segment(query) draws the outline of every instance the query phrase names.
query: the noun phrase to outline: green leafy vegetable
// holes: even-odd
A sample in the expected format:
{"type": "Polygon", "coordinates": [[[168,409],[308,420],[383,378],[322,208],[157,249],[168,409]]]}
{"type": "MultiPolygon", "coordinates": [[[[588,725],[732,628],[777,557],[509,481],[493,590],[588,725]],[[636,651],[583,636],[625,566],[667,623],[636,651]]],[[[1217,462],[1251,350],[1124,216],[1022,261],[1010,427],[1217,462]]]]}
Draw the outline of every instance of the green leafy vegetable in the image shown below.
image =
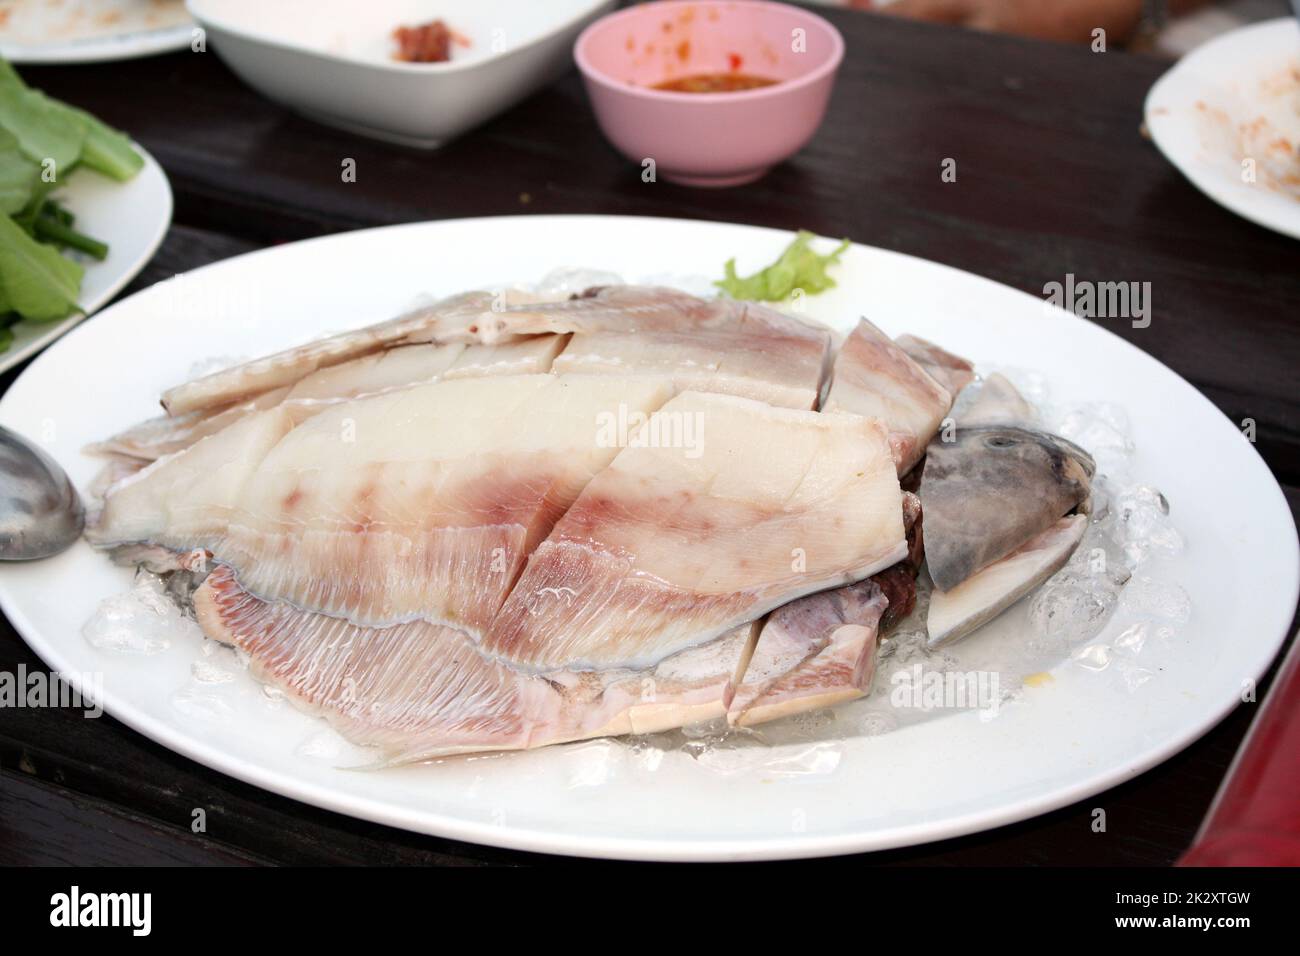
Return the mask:
{"type": "Polygon", "coordinates": [[[0,103],[0,126],[17,138],[21,150],[32,161],[50,170],[50,177],[55,181],[63,181],[80,159],[88,134],[88,125],[83,118],[64,105],[35,90],[6,90],[4,99],[0,103]]]}
{"type": "Polygon", "coordinates": [[[23,154],[15,137],[6,130],[0,128],[0,213],[9,215],[21,212],[28,204],[37,187],[40,176],[39,167],[23,154]]]}
{"type": "Polygon", "coordinates": [[[61,255],[56,248],[37,241],[8,217],[0,217],[0,279],[9,307],[25,319],[36,321],[49,321],[63,318],[76,308],[76,302],[84,269],[80,264],[61,255]]]}
{"type": "Polygon", "coordinates": [[[81,158],[82,163],[87,167],[119,181],[126,181],[135,176],[143,166],[143,157],[132,147],[128,137],[104,124],[88,113],[69,107],[72,112],[83,119],[87,125],[87,133],[81,158]]]}
{"type": "Polygon", "coordinates": [[[811,232],[801,231],[774,263],[751,276],[742,278],[736,274],[734,258],[727,261],[724,268],[724,279],[713,283],[733,298],[760,301],[783,301],[799,288],[805,294],[817,294],[834,286],[835,282],[827,273],[827,269],[836,262],[850,244],[847,238],[829,254],[819,254],[811,248],[811,243],[816,237],[811,232]]]}
{"type": "Polygon", "coordinates": [[[60,250],[69,250],[101,261],[108,255],[108,246],[74,228],[75,218],[51,196],[81,166],[121,182],[132,178],[143,167],[143,158],[131,145],[129,138],[81,110],[29,88],[8,62],[0,58],[0,353],[14,341],[11,326],[20,319],[39,322],[57,320],[76,310],[84,269],[78,261],[64,256],[60,250]]]}

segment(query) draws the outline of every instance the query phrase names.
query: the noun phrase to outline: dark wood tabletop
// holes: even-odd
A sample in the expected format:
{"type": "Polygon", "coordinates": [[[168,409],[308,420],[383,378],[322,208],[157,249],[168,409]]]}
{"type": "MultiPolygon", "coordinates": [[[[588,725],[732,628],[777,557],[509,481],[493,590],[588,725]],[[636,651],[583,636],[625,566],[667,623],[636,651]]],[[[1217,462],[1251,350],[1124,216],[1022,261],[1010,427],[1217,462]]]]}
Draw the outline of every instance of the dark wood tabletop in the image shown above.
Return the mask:
{"type": "MultiPolygon", "coordinates": [[[[1106,326],[1187,378],[1234,421],[1255,420],[1258,446],[1297,513],[1300,495],[1300,243],[1248,223],[1206,199],[1166,162],[1141,131],[1143,96],[1167,64],[1146,57],[963,32],[846,11],[826,11],[847,39],[846,57],[826,121],[807,149],[751,187],[713,192],[647,182],[602,139],[575,73],[435,153],[369,141],[301,119],[242,85],[212,52],[175,54],[131,62],[25,69],[27,81],[128,131],[164,166],[176,195],[175,221],[157,257],[124,293],[231,255],[303,237],[389,223],[498,214],[608,213],[709,219],[815,231],[937,260],[1042,296],[1044,285],[1072,273],[1081,280],[1151,282],[1153,319],[1145,330],[1114,321],[1106,326]],[[939,164],[957,159],[958,182],[942,183],[939,164]],[[356,182],[342,182],[341,163],[356,160],[356,182]]],[[[71,709],[0,709],[0,863],[373,863],[516,864],[549,859],[416,835],[318,810],[235,781],[160,747],[110,718],[87,720],[71,709]],[[206,834],[191,833],[191,807],[207,808],[206,834]]],[[[971,837],[864,856],[862,862],[888,864],[1170,864],[1188,846],[1254,714],[1243,704],[1205,737],[1162,765],[1116,788],[1045,816],[971,837]],[[1090,824],[1095,807],[1107,809],[1107,833],[1093,833],[1090,824]]],[[[43,667],[6,620],[0,624],[0,670],[43,667]]],[[[6,389],[20,369],[0,379],[6,389]]]]}

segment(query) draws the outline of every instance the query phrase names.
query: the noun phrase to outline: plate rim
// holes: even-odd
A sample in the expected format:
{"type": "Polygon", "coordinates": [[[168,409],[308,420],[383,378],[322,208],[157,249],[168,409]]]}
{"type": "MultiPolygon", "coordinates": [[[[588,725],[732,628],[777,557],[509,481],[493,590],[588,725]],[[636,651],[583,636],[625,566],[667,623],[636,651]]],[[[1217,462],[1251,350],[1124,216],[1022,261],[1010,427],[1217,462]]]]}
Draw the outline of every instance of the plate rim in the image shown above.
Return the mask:
{"type": "Polygon", "coordinates": [[[1152,84],[1144,100],[1143,118],[1152,140],[1163,157],[1190,183],[1207,198],[1237,217],[1284,236],[1300,239],[1300,199],[1294,203],[1295,216],[1273,215],[1268,210],[1262,211],[1238,202],[1234,191],[1212,170],[1198,167],[1194,156],[1181,156],[1172,148],[1166,128],[1166,115],[1153,112],[1159,108],[1167,108],[1155,102],[1158,97],[1165,95],[1183,78],[1198,71],[1197,58],[1213,49],[1243,42],[1244,35],[1257,32],[1262,34],[1297,27],[1296,17],[1281,17],[1261,22],[1243,25],[1198,46],[1170,67],[1152,84]]]}
{"type": "MultiPolygon", "coordinates": [[[[408,831],[506,849],[582,857],[670,862],[751,861],[846,855],[923,844],[989,830],[1042,815],[1111,788],[1154,767],[1202,737],[1238,706],[1239,699],[1219,703],[1191,727],[1119,764],[1086,779],[987,810],[972,811],[937,823],[926,821],[866,832],[810,836],[709,839],[669,839],[564,833],[533,827],[505,827],[438,812],[400,807],[367,795],[345,794],[279,770],[263,769],[135,709],[115,692],[104,687],[98,701],[111,716],[169,750],[240,781],[313,806],[408,831]]],[[[254,250],[196,268],[189,273],[296,246],[340,240],[380,231],[419,230],[487,220],[506,225],[521,220],[609,221],[672,223],[685,227],[705,223],[764,232],[788,240],[789,230],[731,222],[658,217],[583,214],[490,216],[403,223],[321,236],[254,250]]],[[[1268,643],[1264,657],[1241,669],[1256,680],[1267,672],[1287,638],[1300,594],[1300,544],[1291,510],[1276,479],[1254,445],[1248,446],[1255,465],[1271,479],[1275,503],[1289,519],[1293,540],[1289,595],[1290,617],[1268,643]]],[[[0,588],[0,607],[33,652],[82,691],[78,670],[67,665],[58,649],[50,647],[23,612],[13,607],[7,589],[0,588]]],[[[1063,319],[1084,323],[1153,365],[1175,376],[1210,412],[1232,423],[1216,406],[1180,374],[1110,330],[1060,309],[1063,319]]],[[[1018,288],[944,263],[864,243],[854,243],[872,252],[912,260],[1012,292],[1043,308],[1044,301],[1018,288]]],[[[56,358],[61,342],[48,349],[25,369],[19,380],[56,358]]],[[[105,309],[106,315],[148,290],[143,289],[105,309]]],[[[10,397],[0,398],[0,416],[10,397]]]]}
{"type": "Polygon", "coordinates": [[[138,30],[49,44],[25,44],[0,42],[0,55],[16,65],[68,65],[118,61],[148,57],[182,50],[191,44],[196,22],[172,26],[138,30]]]}

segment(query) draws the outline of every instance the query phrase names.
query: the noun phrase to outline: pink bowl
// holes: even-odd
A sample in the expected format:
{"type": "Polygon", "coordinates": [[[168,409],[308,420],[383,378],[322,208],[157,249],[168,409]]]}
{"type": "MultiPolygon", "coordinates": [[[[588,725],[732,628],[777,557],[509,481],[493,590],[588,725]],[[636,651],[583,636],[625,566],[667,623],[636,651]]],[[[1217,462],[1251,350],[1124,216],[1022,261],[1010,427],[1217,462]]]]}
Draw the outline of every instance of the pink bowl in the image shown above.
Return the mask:
{"type": "Polygon", "coordinates": [[[599,19],[579,35],[574,54],[601,129],[618,150],[641,165],[653,159],[655,171],[669,181],[698,186],[730,186],[751,182],[804,146],[822,121],[844,49],[842,36],[829,22],[804,9],[779,3],[726,0],[668,0],[634,6],[599,19]],[[687,75],[732,71],[776,79],[776,85],[738,92],[688,93],[655,90],[652,85],[687,75]]]}

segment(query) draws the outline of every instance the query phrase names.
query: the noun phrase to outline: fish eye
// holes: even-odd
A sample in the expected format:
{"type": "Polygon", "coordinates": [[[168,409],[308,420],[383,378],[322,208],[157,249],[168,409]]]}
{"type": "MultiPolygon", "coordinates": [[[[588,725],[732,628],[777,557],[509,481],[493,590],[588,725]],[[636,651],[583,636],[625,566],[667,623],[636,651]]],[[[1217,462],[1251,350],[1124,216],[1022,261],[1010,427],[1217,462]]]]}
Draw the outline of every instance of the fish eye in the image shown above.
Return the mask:
{"type": "Polygon", "coordinates": [[[1007,436],[997,435],[991,436],[986,440],[986,444],[991,447],[998,448],[1012,447],[1018,443],[1015,439],[1007,436]]]}

